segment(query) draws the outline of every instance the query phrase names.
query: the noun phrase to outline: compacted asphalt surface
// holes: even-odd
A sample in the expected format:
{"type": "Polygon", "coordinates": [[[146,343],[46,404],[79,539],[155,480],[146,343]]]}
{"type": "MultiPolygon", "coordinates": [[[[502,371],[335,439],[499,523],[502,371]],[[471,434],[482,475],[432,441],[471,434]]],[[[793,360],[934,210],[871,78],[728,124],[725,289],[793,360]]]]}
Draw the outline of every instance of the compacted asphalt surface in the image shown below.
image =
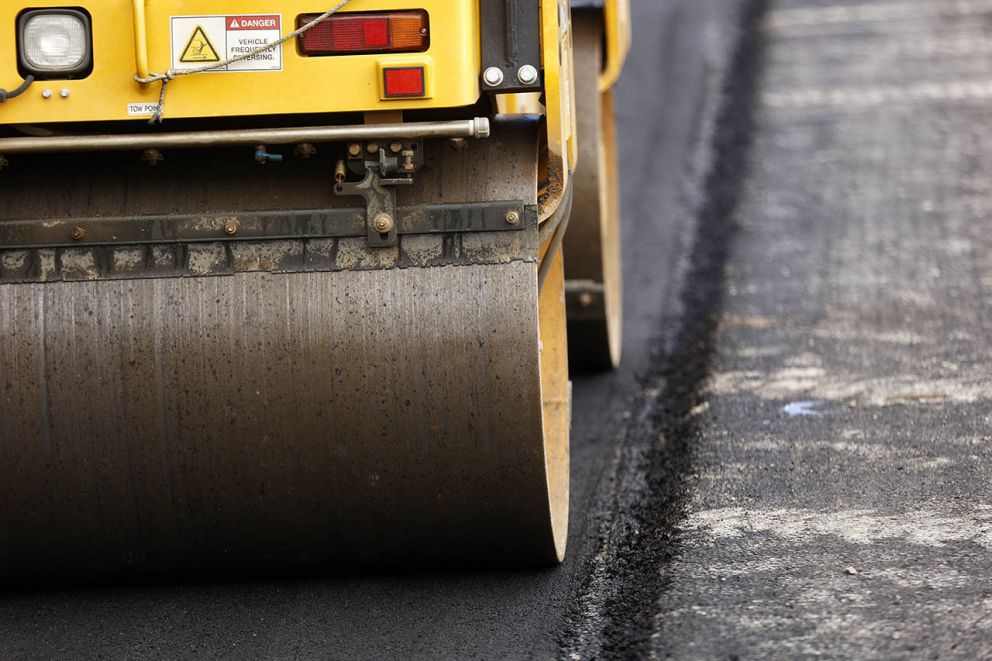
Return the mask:
{"type": "Polygon", "coordinates": [[[554,570],[356,575],[211,583],[61,587],[0,592],[0,657],[535,658],[992,658],[992,397],[992,0],[633,0],[635,46],[617,93],[624,217],[626,298],[625,363],[616,374],[575,377],[572,515],[568,559],[554,570]]]}

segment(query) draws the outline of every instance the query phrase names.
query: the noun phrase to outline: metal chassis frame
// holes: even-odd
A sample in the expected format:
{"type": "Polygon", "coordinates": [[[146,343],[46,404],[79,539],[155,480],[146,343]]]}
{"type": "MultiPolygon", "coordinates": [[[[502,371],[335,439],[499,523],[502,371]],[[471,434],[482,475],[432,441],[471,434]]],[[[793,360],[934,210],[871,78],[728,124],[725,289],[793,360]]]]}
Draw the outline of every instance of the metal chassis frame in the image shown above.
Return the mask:
{"type": "Polygon", "coordinates": [[[480,78],[480,87],[485,93],[536,92],[543,89],[543,82],[540,75],[532,83],[524,83],[517,78],[520,66],[529,65],[540,71],[542,67],[542,49],[540,29],[540,9],[536,0],[486,0],[480,3],[480,14],[482,61],[482,71],[495,67],[503,73],[501,82],[496,85],[489,85],[484,78],[480,78]]]}
{"type": "MultiPolygon", "coordinates": [[[[313,210],[236,212],[230,213],[63,219],[31,219],[0,222],[0,250],[37,248],[98,246],[252,240],[365,237],[367,233],[366,212],[359,208],[333,208],[313,210]]],[[[397,208],[396,230],[399,235],[503,231],[518,231],[537,223],[534,210],[522,201],[497,201],[480,203],[440,204],[397,208]]]]}

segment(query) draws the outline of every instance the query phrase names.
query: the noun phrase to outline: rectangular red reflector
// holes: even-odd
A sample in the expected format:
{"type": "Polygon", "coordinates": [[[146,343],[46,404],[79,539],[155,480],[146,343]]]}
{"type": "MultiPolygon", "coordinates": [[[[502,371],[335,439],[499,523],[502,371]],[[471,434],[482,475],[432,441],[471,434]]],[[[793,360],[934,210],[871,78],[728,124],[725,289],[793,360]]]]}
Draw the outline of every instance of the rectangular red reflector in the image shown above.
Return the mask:
{"type": "Polygon", "coordinates": [[[384,84],[384,96],[388,98],[397,97],[422,97],[426,95],[425,84],[425,73],[423,67],[383,68],[384,84]]]}
{"type": "MultiPolygon", "coordinates": [[[[299,53],[308,56],[405,52],[423,52],[429,48],[429,36],[428,13],[422,9],[396,12],[354,12],[334,14],[298,37],[299,53]]],[[[307,24],[321,14],[306,14],[297,17],[297,28],[307,24]]]]}

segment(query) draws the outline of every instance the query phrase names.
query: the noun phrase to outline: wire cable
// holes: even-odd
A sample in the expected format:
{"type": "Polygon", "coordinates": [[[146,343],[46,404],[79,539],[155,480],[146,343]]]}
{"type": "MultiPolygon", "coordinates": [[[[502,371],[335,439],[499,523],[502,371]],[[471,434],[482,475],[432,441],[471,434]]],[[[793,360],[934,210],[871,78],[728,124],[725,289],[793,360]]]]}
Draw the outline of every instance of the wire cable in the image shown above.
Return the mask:
{"type": "Polygon", "coordinates": [[[303,26],[276,41],[222,61],[188,69],[181,69],[171,68],[163,73],[150,72],[149,76],[145,78],[135,75],[135,80],[142,84],[161,83],[160,98],[152,117],[148,123],[153,125],[162,123],[164,116],[167,86],[170,82],[181,76],[191,75],[218,70],[231,64],[251,58],[261,53],[272,50],[294,39],[328,18],[342,8],[351,2],[351,0],[340,0],[338,4],[303,26]]]}
{"type": "Polygon", "coordinates": [[[35,79],[32,75],[28,75],[17,88],[10,91],[0,88],[0,103],[3,103],[10,99],[14,98],[25,92],[35,79]]]}

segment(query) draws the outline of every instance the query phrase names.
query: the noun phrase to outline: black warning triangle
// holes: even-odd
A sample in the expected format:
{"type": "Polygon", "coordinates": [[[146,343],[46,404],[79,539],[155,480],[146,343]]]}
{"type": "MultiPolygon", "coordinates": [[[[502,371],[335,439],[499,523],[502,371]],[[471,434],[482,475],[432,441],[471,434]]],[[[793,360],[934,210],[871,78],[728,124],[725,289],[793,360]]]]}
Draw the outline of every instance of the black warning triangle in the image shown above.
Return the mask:
{"type": "Polygon", "coordinates": [[[220,61],[220,57],[201,26],[197,26],[185,47],[179,60],[182,63],[201,63],[216,62],[220,61]]]}

